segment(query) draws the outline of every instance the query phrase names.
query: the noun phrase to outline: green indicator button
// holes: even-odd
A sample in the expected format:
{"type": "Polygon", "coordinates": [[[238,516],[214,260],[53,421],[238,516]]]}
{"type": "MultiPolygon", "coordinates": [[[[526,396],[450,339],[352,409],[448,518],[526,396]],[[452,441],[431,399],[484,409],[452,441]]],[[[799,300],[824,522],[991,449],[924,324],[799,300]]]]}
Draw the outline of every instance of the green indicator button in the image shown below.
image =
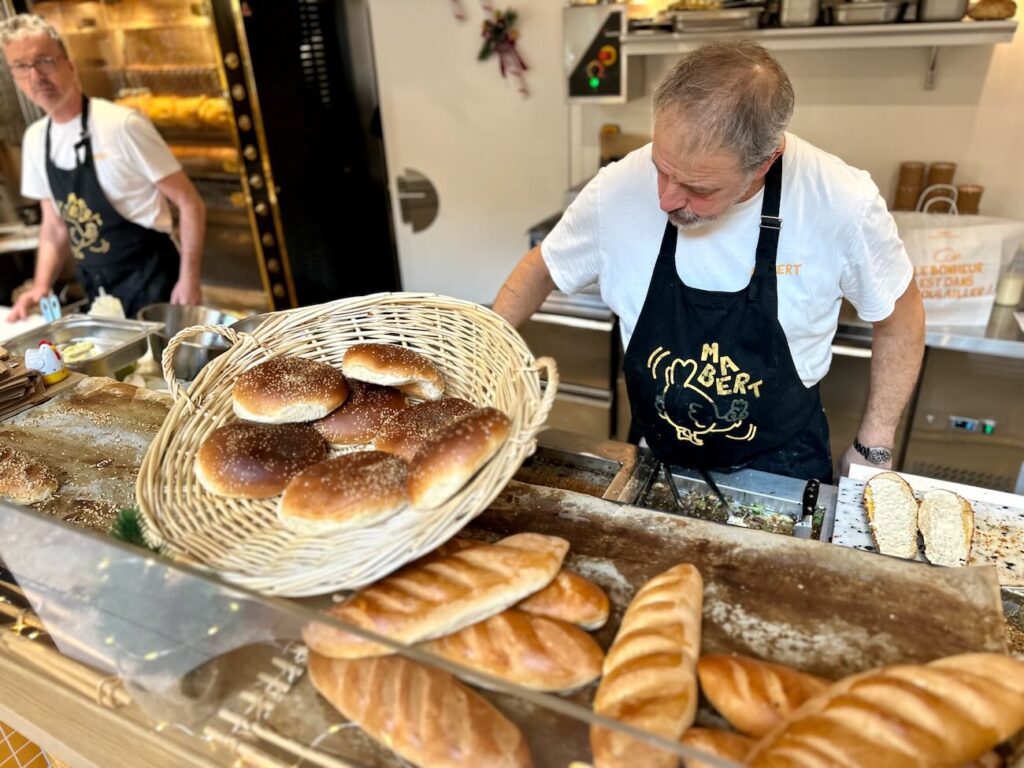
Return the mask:
{"type": "Polygon", "coordinates": [[[983,433],[986,435],[992,435],[995,430],[995,424],[991,423],[983,423],[983,433]]]}
{"type": "Polygon", "coordinates": [[[589,84],[592,89],[597,89],[600,84],[600,80],[596,77],[590,77],[589,84]]]}

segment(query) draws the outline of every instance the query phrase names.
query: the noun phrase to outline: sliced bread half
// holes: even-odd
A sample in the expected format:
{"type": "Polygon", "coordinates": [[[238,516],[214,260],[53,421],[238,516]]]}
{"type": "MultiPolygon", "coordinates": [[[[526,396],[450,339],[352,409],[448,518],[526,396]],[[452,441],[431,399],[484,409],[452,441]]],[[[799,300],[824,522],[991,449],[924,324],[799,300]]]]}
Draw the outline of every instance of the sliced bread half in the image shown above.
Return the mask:
{"type": "Polygon", "coordinates": [[[925,555],[930,563],[947,566],[965,566],[969,558],[974,532],[974,512],[970,502],[955,493],[941,488],[926,492],[920,505],[918,516],[918,525],[925,543],[925,555]]]}
{"type": "Polygon", "coordinates": [[[895,472],[885,472],[873,476],[866,485],[864,492],[864,503],[874,541],[882,554],[914,559],[918,551],[917,537],[918,529],[918,503],[909,484],[895,472]]]}

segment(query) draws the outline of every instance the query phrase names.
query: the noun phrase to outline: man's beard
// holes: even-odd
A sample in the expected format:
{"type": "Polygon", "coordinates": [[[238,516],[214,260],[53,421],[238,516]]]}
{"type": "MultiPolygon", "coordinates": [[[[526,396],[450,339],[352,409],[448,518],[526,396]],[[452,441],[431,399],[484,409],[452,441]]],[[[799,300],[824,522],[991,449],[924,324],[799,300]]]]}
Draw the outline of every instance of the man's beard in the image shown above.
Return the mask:
{"type": "Polygon", "coordinates": [[[718,216],[705,217],[684,209],[676,209],[668,214],[670,222],[679,230],[690,230],[699,228],[716,220],[718,216]]]}

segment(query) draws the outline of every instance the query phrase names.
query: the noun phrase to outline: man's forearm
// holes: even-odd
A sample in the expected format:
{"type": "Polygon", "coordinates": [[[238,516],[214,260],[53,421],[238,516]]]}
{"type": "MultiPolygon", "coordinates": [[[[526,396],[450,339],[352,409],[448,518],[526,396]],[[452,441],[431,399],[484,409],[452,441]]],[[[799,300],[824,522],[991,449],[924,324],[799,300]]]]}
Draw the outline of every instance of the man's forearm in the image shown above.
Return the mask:
{"type": "Polygon", "coordinates": [[[38,248],[33,284],[33,288],[40,297],[49,292],[53,286],[62,269],[64,258],[63,243],[41,232],[38,248]]]}
{"type": "Polygon", "coordinates": [[[181,258],[179,279],[199,283],[201,272],[202,250],[205,236],[206,222],[205,204],[198,198],[179,210],[179,232],[181,252],[181,258]]]}
{"type": "Polygon", "coordinates": [[[874,324],[868,402],[858,435],[863,445],[892,447],[895,443],[895,434],[901,415],[911,396],[919,374],[924,348],[924,311],[916,284],[912,281],[906,292],[898,301],[892,315],[884,321],[874,324]]]}
{"type": "Polygon", "coordinates": [[[542,258],[539,245],[527,253],[515,268],[500,290],[493,304],[493,310],[508,321],[512,326],[517,328],[523,325],[541,305],[556,286],[542,258]]]}

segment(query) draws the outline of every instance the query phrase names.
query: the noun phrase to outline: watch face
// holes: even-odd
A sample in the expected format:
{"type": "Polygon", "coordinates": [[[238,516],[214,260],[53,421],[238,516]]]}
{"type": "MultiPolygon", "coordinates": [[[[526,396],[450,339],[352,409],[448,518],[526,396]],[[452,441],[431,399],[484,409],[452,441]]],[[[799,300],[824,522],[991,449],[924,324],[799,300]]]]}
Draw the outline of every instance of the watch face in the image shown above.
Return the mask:
{"type": "Polygon", "coordinates": [[[882,448],[871,448],[869,451],[868,460],[876,464],[883,464],[891,460],[891,453],[888,449],[882,448]]]}

